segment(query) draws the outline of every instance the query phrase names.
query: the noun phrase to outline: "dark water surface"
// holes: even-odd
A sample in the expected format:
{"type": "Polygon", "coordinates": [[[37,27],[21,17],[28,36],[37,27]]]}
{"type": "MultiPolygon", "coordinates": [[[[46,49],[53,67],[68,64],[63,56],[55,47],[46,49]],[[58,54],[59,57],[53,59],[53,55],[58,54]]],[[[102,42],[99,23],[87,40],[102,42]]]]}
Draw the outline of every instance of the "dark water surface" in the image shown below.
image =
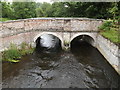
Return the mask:
{"type": "Polygon", "coordinates": [[[3,77],[2,75],[3,83],[3,88],[118,88],[119,76],[116,72],[108,63],[105,59],[99,52],[95,47],[94,49],[91,45],[84,43],[83,43],[75,45],[73,43],[72,46],[71,51],[65,52],[65,51],[46,53],[34,53],[30,55],[23,56],[21,62],[19,63],[3,63],[3,77]]]}

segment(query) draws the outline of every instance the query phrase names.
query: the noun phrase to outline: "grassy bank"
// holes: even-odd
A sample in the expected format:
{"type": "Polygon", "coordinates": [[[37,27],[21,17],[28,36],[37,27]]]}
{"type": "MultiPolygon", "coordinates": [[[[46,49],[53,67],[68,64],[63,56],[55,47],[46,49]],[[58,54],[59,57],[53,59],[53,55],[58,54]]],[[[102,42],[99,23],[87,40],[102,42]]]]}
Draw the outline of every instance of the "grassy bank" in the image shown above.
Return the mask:
{"type": "Polygon", "coordinates": [[[1,23],[2,22],[11,20],[12,19],[6,18],[0,18],[1,23]]]}
{"type": "Polygon", "coordinates": [[[20,49],[19,50],[15,44],[11,44],[8,50],[3,51],[2,54],[3,54],[2,57],[2,61],[16,62],[19,62],[22,56],[25,55],[32,53],[34,50],[34,48],[30,47],[32,46],[27,44],[27,43],[23,43],[20,45],[20,49]]]}
{"type": "Polygon", "coordinates": [[[104,21],[104,23],[99,27],[100,31],[100,34],[104,37],[108,39],[112,42],[116,44],[120,44],[120,41],[118,37],[119,37],[119,29],[118,20],[108,20],[104,21]]]}

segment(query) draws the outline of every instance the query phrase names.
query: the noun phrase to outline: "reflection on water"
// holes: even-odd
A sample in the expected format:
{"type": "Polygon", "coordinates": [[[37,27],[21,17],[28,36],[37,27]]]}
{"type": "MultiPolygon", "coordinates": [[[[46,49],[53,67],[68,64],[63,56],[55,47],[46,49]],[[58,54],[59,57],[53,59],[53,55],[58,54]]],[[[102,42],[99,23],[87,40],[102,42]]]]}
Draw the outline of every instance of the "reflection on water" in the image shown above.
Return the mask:
{"type": "Polygon", "coordinates": [[[34,52],[33,54],[29,55],[23,57],[20,63],[12,64],[14,63],[3,63],[3,87],[5,88],[9,87],[10,88],[41,88],[88,88],[118,88],[119,85],[118,84],[119,76],[115,71],[108,63],[105,59],[99,52],[96,48],[94,48],[90,45],[84,42],[80,42],[80,44],[73,43],[72,46],[71,51],[67,52],[63,51],[46,53],[38,52],[34,52]]]}

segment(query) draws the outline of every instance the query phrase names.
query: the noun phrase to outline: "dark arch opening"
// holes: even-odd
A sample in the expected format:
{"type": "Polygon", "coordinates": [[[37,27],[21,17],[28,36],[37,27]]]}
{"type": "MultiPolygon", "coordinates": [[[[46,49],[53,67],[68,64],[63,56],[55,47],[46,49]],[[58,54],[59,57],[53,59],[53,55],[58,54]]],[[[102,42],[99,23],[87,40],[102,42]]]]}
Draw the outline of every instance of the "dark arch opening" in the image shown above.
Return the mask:
{"type": "Polygon", "coordinates": [[[72,51],[75,47],[76,49],[80,47],[85,47],[94,46],[94,39],[91,37],[87,35],[81,35],[76,37],[71,41],[70,46],[70,47],[72,51]]]}
{"type": "Polygon", "coordinates": [[[44,34],[40,36],[39,36],[36,41],[36,51],[39,52],[54,52],[58,51],[62,49],[61,44],[61,40],[57,37],[51,34],[44,34]]]}

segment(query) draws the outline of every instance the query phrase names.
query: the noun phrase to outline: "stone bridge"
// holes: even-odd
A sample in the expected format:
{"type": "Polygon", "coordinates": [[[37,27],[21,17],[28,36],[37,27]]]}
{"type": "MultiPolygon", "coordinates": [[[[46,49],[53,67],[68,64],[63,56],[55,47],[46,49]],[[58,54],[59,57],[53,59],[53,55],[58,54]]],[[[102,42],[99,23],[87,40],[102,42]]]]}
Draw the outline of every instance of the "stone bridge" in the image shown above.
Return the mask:
{"type": "Polygon", "coordinates": [[[32,46],[36,46],[36,42],[37,38],[44,34],[51,34],[57,37],[61,40],[61,44],[62,48],[69,48],[70,46],[71,41],[75,38],[82,35],[83,36],[85,37],[84,41],[85,40],[98,49],[101,53],[106,59],[120,75],[120,59],[119,61],[120,54],[118,53],[119,47],[113,43],[101,36],[98,32],[99,32],[98,28],[103,22],[103,20],[102,19],[98,19],[80,18],[33,18],[29,19],[26,19],[11,21],[0,23],[0,51],[2,51],[6,49],[10,46],[10,43],[13,43],[17,45],[18,46],[23,42],[25,42],[31,44],[32,46]]]}
{"type": "Polygon", "coordinates": [[[36,45],[35,40],[36,42],[37,38],[44,34],[51,34],[59,38],[61,41],[62,48],[65,48],[67,43],[68,47],[70,47],[70,42],[76,37],[81,35],[88,36],[90,37],[87,39],[86,40],[94,46],[96,46],[98,31],[98,27],[102,24],[103,20],[98,19],[80,18],[34,18],[32,19],[26,19],[11,21],[0,23],[0,27],[2,28],[0,32],[1,39],[3,45],[0,45],[0,50],[2,50],[9,47],[10,43],[14,43],[18,45],[19,45],[23,42],[26,42],[32,44],[34,46],[36,45]],[[92,40],[94,41],[91,41],[92,40]]]}

